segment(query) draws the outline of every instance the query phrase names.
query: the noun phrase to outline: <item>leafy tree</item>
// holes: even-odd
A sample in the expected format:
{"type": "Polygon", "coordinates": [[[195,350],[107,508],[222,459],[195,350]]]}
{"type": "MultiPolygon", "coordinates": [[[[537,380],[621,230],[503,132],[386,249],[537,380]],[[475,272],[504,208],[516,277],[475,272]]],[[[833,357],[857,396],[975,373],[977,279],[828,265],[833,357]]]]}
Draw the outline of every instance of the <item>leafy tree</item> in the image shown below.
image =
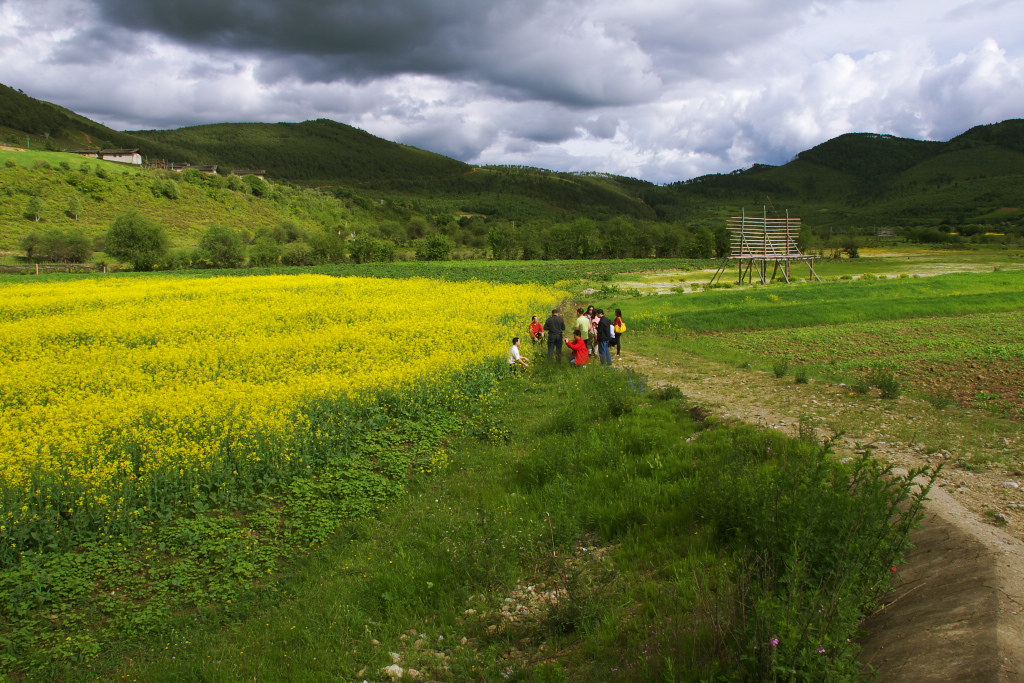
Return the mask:
{"type": "Polygon", "coordinates": [[[714,250],[715,256],[724,258],[730,254],[731,248],[731,236],[727,228],[722,225],[718,225],[713,229],[714,239],[714,250]]]}
{"type": "Polygon", "coordinates": [[[33,231],[22,238],[21,245],[29,261],[33,261],[41,257],[41,252],[42,236],[38,231],[33,231]]]}
{"type": "Polygon", "coordinates": [[[683,243],[683,255],[687,258],[712,258],[714,251],[714,238],[710,231],[701,225],[686,233],[683,243]]]}
{"type": "Polygon", "coordinates": [[[33,231],[22,239],[22,246],[25,251],[27,259],[31,261],[42,261],[66,263],[81,263],[86,261],[91,257],[93,250],[90,240],[77,230],[63,230],[56,227],[42,232],[33,231]]]}
{"type": "Polygon", "coordinates": [[[455,246],[454,242],[448,236],[440,234],[435,234],[416,242],[416,260],[435,261],[449,260],[451,257],[451,253],[455,246]]]}
{"type": "Polygon", "coordinates": [[[294,242],[285,245],[281,257],[281,264],[291,266],[306,266],[314,264],[314,255],[310,246],[303,242],[294,242]]]}
{"type": "Polygon", "coordinates": [[[602,230],[604,237],[604,255],[610,258],[624,258],[630,254],[631,242],[631,236],[633,229],[633,222],[625,216],[618,216],[605,223],[602,230]]]}
{"type": "Polygon", "coordinates": [[[389,240],[377,239],[364,233],[357,236],[349,245],[349,256],[356,263],[362,263],[394,260],[395,244],[389,240]]]}
{"type": "Polygon", "coordinates": [[[587,218],[579,218],[572,222],[572,231],[575,238],[576,246],[576,253],[583,258],[595,258],[599,256],[602,248],[602,242],[598,226],[594,220],[587,218]]]}
{"type": "Polygon", "coordinates": [[[168,251],[169,241],[164,227],[134,210],[130,210],[116,217],[107,233],[106,240],[106,252],[112,256],[128,263],[137,271],[150,271],[168,251]]]}
{"type": "Polygon", "coordinates": [[[233,191],[240,192],[247,189],[247,185],[242,181],[241,177],[234,174],[229,174],[225,181],[227,188],[233,191]]]}
{"type": "Polygon", "coordinates": [[[202,259],[214,267],[233,268],[240,266],[245,260],[245,246],[241,236],[237,231],[227,227],[214,225],[207,229],[200,240],[198,248],[199,254],[202,259]]]}
{"type": "Polygon", "coordinates": [[[81,201],[77,193],[72,195],[68,203],[67,213],[77,221],[82,209],[81,201]]]}
{"type": "Polygon", "coordinates": [[[249,263],[253,266],[266,267],[278,265],[281,259],[282,253],[282,247],[278,242],[267,236],[260,236],[255,239],[252,244],[249,251],[249,263]]]}
{"type": "Polygon", "coordinates": [[[572,226],[563,222],[552,226],[546,232],[546,238],[543,242],[544,246],[544,257],[548,259],[570,259],[579,258],[578,244],[572,226]]]}
{"type": "Polygon", "coordinates": [[[429,227],[426,221],[423,217],[415,217],[407,223],[405,227],[409,240],[414,240],[426,238],[429,230],[429,227]]]}
{"type": "Polygon", "coordinates": [[[296,224],[292,221],[284,221],[273,227],[262,227],[257,230],[253,241],[265,240],[269,240],[277,244],[282,244],[294,242],[300,240],[304,237],[304,231],[296,224]]]}
{"type": "Polygon", "coordinates": [[[25,217],[36,222],[40,222],[43,209],[42,200],[37,196],[32,196],[30,197],[25,210],[25,217]]]}
{"type": "Polygon", "coordinates": [[[315,262],[322,263],[335,263],[344,261],[346,250],[345,240],[336,231],[328,230],[319,230],[311,233],[308,237],[308,243],[312,251],[315,262]]]}
{"type": "Polygon", "coordinates": [[[90,240],[77,230],[70,230],[52,229],[44,233],[41,248],[44,256],[48,261],[63,263],[83,263],[91,258],[93,252],[90,240]]]}
{"type": "Polygon", "coordinates": [[[541,258],[544,252],[542,230],[539,226],[532,224],[526,224],[519,229],[519,241],[521,249],[521,258],[524,260],[531,260],[541,258]]]}
{"type": "Polygon", "coordinates": [[[501,260],[508,260],[517,258],[519,247],[516,231],[510,223],[502,221],[494,225],[488,230],[487,237],[488,244],[492,251],[493,258],[501,260]]]}

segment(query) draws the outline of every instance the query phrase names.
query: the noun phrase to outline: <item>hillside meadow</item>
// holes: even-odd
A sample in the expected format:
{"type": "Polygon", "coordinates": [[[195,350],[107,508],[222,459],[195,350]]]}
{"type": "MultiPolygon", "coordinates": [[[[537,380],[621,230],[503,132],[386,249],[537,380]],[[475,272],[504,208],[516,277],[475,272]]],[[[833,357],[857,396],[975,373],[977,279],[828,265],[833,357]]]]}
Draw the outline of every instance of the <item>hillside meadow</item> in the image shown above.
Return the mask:
{"type": "Polygon", "coordinates": [[[31,231],[49,228],[76,229],[91,239],[105,234],[115,218],[131,206],[165,227],[174,247],[194,246],[201,232],[213,224],[251,232],[287,221],[319,227],[339,225],[353,218],[352,210],[333,197],[328,198],[313,190],[300,190],[276,184],[268,197],[254,195],[250,186],[204,175],[198,172],[176,173],[146,170],[130,165],[84,158],[78,155],[46,151],[0,150],[0,198],[0,250],[19,251],[22,239],[31,231]],[[26,214],[32,197],[40,201],[40,221],[35,221],[26,214]]]}

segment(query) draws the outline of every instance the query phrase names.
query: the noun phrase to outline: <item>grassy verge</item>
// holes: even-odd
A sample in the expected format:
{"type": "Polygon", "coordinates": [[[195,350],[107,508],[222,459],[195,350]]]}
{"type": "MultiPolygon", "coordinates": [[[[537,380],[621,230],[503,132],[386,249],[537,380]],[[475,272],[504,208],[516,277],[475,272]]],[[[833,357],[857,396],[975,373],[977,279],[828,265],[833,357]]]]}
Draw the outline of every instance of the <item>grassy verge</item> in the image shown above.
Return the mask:
{"type": "Polygon", "coordinates": [[[717,676],[745,679],[798,676],[818,679],[855,676],[854,647],[849,642],[864,612],[885,587],[906,543],[907,528],[917,519],[922,490],[864,460],[836,464],[820,445],[769,432],[705,421],[676,391],[647,392],[640,377],[596,367],[577,370],[537,366],[525,380],[507,380],[497,398],[464,426],[463,435],[447,444],[447,469],[415,478],[406,496],[391,501],[378,515],[360,516],[297,568],[290,578],[233,610],[220,607],[167,619],[145,647],[109,649],[83,666],[53,671],[61,676],[106,678],[121,675],[144,680],[332,679],[385,680],[399,671],[433,680],[688,680],[717,676]]]}

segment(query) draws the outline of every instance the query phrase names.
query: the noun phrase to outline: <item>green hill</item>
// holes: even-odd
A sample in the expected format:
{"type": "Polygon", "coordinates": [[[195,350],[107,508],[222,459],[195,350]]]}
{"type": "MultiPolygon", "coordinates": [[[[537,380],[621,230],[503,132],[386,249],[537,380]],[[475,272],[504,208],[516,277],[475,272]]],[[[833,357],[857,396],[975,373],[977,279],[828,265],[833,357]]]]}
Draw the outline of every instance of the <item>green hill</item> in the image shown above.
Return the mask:
{"type": "Polygon", "coordinates": [[[199,164],[216,164],[225,169],[265,169],[272,177],[309,184],[384,185],[399,179],[408,182],[426,178],[437,179],[468,173],[473,169],[464,163],[439,155],[378,138],[357,128],[325,119],[299,123],[231,123],[204,125],[161,131],[136,131],[130,134],[139,140],[143,149],[155,143],[173,149],[187,150],[199,164]]]}
{"type": "Polygon", "coordinates": [[[643,218],[654,218],[653,212],[638,201],[634,187],[643,181],[619,182],[610,177],[559,173],[523,167],[475,167],[434,153],[384,140],[351,126],[324,119],[299,123],[255,124],[214,124],[163,131],[135,131],[131,135],[139,140],[161,144],[171,148],[190,150],[190,157],[203,164],[217,164],[224,168],[265,169],[271,177],[318,187],[348,187],[371,193],[428,199],[436,211],[497,215],[509,220],[578,217],[604,218],[623,214],[643,218]]]}
{"type": "Polygon", "coordinates": [[[853,231],[883,226],[899,228],[998,222],[1001,229],[1020,234],[1024,179],[1024,120],[1010,120],[997,124],[976,127],[948,142],[925,142],[865,133],[843,135],[801,153],[793,161],[778,167],[759,165],[747,170],[706,176],[649,190],[644,197],[662,219],[690,219],[703,213],[721,219],[742,207],[756,212],[766,205],[770,211],[787,209],[811,228],[836,228],[853,231]]]}
{"type": "Polygon", "coordinates": [[[872,232],[882,226],[909,234],[918,228],[1020,234],[1024,229],[1020,187],[1024,186],[1024,119],[976,127],[947,142],[929,142],[868,133],[845,134],[800,153],[782,166],[765,165],[658,186],[642,180],[598,173],[563,173],[528,167],[474,166],[430,152],[378,138],[351,126],[323,119],[298,123],[225,123],[164,130],[117,132],[58,106],[0,85],[0,141],[13,147],[31,146],[32,153],[67,149],[118,147],[139,148],[148,163],[163,161],[218,166],[222,175],[236,169],[265,169],[273,190],[254,194],[234,180],[87,162],[83,171],[81,157],[28,158],[27,152],[5,152],[0,159],[0,250],[15,250],[22,235],[40,226],[26,217],[28,204],[45,206],[42,223],[99,236],[119,212],[134,207],[166,225],[178,245],[193,246],[206,228],[217,223],[252,233],[265,226],[293,220],[310,229],[369,234],[412,248],[412,241],[440,231],[473,253],[483,253],[494,230],[505,232],[503,252],[565,257],[679,252],[696,232],[703,243],[738,211],[783,213],[802,217],[808,233],[872,232]],[[176,198],[168,200],[167,183],[177,184],[176,198]],[[82,209],[76,219],[69,208],[76,198],[82,209]],[[554,239],[564,245],[549,254],[554,239]],[[557,227],[584,220],[572,229],[557,227]]]}

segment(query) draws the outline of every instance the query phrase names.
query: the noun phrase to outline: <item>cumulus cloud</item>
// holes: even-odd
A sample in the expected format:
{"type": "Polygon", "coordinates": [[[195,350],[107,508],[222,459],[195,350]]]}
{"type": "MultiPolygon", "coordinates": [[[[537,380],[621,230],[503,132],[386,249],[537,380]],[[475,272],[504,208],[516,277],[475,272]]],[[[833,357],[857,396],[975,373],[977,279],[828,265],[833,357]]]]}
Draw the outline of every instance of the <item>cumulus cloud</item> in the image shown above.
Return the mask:
{"type": "Polygon", "coordinates": [[[356,125],[380,136],[476,163],[519,163],[558,169],[607,171],[665,182],[761,163],[784,163],[800,151],[847,131],[864,131],[945,140],[973,126],[1021,115],[1024,93],[1024,3],[1011,0],[671,0],[521,0],[515,3],[472,0],[125,0],[0,0],[0,81],[120,129],[164,128],[225,121],[297,121],[324,117],[356,125]]]}

